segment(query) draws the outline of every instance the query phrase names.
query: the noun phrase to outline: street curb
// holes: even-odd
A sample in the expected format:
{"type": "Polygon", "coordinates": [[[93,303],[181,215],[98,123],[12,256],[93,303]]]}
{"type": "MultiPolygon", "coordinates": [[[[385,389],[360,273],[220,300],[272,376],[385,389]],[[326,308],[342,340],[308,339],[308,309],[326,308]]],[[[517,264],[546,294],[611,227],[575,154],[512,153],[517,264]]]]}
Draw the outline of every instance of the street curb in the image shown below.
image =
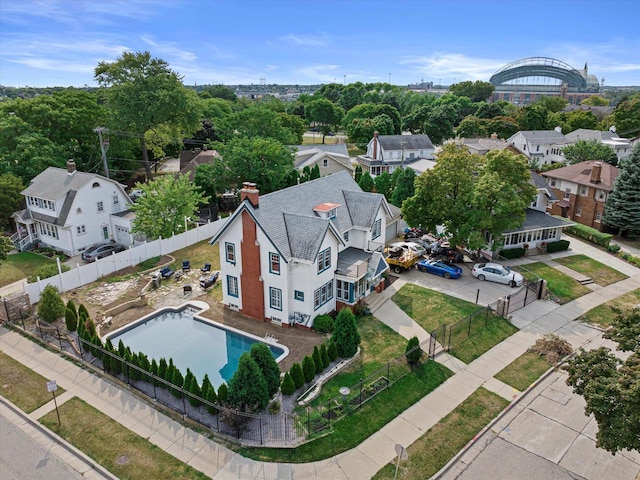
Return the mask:
{"type": "MultiPolygon", "coordinates": [[[[119,478],[97,463],[87,455],[82,452],[62,438],[36,421],[32,419],[24,412],[0,394],[0,402],[18,416],[26,423],[30,425],[83,462],[93,470],[101,475],[106,479],[111,480],[119,480],[119,478]]],[[[69,464],[62,459],[58,457],[60,461],[77,471],[74,467],[69,464]]],[[[77,472],[81,474],[82,472],[77,472]]]]}

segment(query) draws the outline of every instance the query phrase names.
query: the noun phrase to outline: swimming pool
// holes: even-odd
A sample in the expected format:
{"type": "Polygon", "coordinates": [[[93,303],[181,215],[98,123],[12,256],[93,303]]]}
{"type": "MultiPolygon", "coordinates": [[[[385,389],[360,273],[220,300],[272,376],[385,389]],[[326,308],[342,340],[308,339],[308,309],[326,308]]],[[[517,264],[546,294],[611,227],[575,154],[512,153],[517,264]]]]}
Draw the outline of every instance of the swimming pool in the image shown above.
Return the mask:
{"type": "Polygon", "coordinates": [[[164,358],[168,361],[171,357],[184,376],[188,367],[201,383],[205,372],[216,389],[223,383],[227,383],[236,371],[239,357],[256,342],[264,342],[269,348],[278,362],[288,354],[287,347],[267,342],[261,338],[198,316],[196,314],[209,307],[201,302],[194,302],[175,308],[166,308],[159,310],[105,336],[117,347],[120,340],[134,352],[143,352],[150,360],[164,358]]]}

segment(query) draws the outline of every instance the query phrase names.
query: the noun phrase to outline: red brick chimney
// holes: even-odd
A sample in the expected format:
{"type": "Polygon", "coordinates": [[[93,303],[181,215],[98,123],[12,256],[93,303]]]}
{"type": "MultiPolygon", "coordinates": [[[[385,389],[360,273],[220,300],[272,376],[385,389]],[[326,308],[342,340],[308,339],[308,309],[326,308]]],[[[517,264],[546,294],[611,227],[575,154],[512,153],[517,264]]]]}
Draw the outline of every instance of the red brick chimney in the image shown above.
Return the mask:
{"type": "Polygon", "coordinates": [[[596,184],[600,183],[601,179],[602,162],[594,162],[593,169],[592,167],[591,174],[590,183],[596,184]]]}
{"type": "Polygon", "coordinates": [[[373,159],[377,159],[378,141],[379,132],[377,131],[374,132],[373,147],[373,159]]]}
{"type": "Polygon", "coordinates": [[[66,164],[68,173],[70,175],[75,173],[76,169],[76,165],[74,159],[69,159],[66,164]]]}
{"type": "Polygon", "coordinates": [[[259,208],[259,191],[256,187],[256,183],[247,182],[243,182],[243,187],[240,192],[241,194],[241,201],[248,199],[254,208],[259,208]]]}

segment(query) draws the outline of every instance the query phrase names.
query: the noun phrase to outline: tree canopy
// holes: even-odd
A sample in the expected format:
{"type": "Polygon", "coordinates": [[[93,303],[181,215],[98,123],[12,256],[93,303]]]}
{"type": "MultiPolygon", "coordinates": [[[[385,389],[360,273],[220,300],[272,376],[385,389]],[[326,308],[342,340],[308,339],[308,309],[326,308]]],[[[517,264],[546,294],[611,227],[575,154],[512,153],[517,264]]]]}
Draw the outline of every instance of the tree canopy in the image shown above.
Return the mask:
{"type": "Polygon", "coordinates": [[[608,196],[603,219],[606,224],[612,227],[620,229],[620,234],[627,234],[632,237],[636,237],[640,236],[640,144],[636,144],[628,158],[620,162],[618,176],[615,181],[612,190],[608,196]]]}
{"type": "Polygon", "coordinates": [[[490,233],[494,240],[494,249],[500,245],[501,235],[507,229],[520,227],[523,223],[527,206],[531,203],[536,191],[530,180],[530,175],[526,159],[506,150],[489,152],[485,157],[469,153],[467,149],[453,144],[447,144],[438,156],[436,166],[420,175],[415,181],[415,194],[402,204],[403,215],[410,226],[421,225],[435,232],[436,226],[443,225],[451,236],[454,245],[466,245],[475,250],[487,245],[485,233],[490,233]]]}
{"type": "Polygon", "coordinates": [[[21,205],[23,198],[20,192],[25,188],[21,180],[21,179],[11,174],[2,174],[0,177],[0,228],[4,227],[5,228],[11,227],[11,216],[21,205]]]}
{"type": "Polygon", "coordinates": [[[175,72],[170,69],[168,63],[158,58],[152,58],[149,52],[125,52],[113,62],[100,62],[95,70],[95,78],[102,87],[109,87],[106,91],[106,99],[112,126],[116,130],[121,130],[138,138],[147,178],[153,179],[147,149],[147,135],[155,135],[163,126],[170,131],[173,138],[182,138],[185,133],[190,134],[198,129],[201,117],[199,113],[197,97],[196,93],[182,84],[182,78],[175,72]]]}
{"type": "Polygon", "coordinates": [[[576,140],[574,144],[568,145],[562,148],[563,154],[568,163],[571,164],[579,163],[585,161],[603,161],[615,166],[618,162],[617,156],[612,148],[608,145],[602,143],[595,139],[585,140],[576,140]]]}
{"type": "Polygon", "coordinates": [[[618,104],[613,114],[613,121],[619,135],[623,137],[631,138],[640,134],[640,93],[637,93],[632,96],[624,100],[618,104]]]}
{"type": "Polygon", "coordinates": [[[610,329],[602,335],[618,344],[617,350],[632,353],[625,361],[610,353],[610,349],[603,347],[588,351],[583,350],[568,362],[567,369],[568,375],[567,384],[573,387],[574,393],[582,396],[586,402],[585,415],[593,414],[598,425],[596,437],[596,445],[612,453],[624,450],[640,450],[640,309],[636,308],[624,311],[614,307],[615,318],[610,329]]]}
{"type": "Polygon", "coordinates": [[[492,95],[495,89],[495,86],[488,82],[478,81],[473,82],[471,81],[464,81],[451,85],[449,89],[454,95],[467,97],[474,102],[485,101],[492,95]]]}
{"type": "Polygon", "coordinates": [[[250,412],[259,411],[265,408],[269,401],[269,392],[267,382],[259,366],[252,357],[249,352],[244,352],[241,356],[238,363],[238,368],[232,377],[229,381],[229,389],[227,397],[228,403],[242,411],[248,411],[250,412]]]}
{"type": "Polygon", "coordinates": [[[189,175],[181,175],[177,178],[170,176],[163,176],[146,183],[137,183],[135,187],[142,190],[143,194],[131,208],[136,214],[132,229],[134,233],[143,233],[147,239],[167,238],[175,234],[183,232],[185,227],[185,218],[198,217],[198,206],[209,201],[208,197],[201,192],[199,187],[189,182],[189,175]]]}

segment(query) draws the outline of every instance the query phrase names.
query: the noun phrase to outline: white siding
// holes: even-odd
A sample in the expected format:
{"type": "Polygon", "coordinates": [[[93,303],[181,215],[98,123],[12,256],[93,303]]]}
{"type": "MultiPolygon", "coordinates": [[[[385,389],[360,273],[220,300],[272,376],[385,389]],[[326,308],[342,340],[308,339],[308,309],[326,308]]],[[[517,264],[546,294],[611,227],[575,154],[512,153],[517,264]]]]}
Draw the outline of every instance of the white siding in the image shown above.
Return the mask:
{"type": "Polygon", "coordinates": [[[242,291],[240,278],[241,268],[241,249],[240,247],[242,239],[242,224],[241,217],[238,217],[235,222],[230,225],[228,229],[221,237],[218,243],[220,255],[220,281],[222,282],[223,294],[223,304],[228,306],[234,305],[242,310],[242,291]],[[237,278],[238,284],[238,297],[230,296],[228,290],[228,276],[237,278]],[[231,263],[226,260],[226,244],[231,242],[235,247],[235,264],[231,263]]]}

